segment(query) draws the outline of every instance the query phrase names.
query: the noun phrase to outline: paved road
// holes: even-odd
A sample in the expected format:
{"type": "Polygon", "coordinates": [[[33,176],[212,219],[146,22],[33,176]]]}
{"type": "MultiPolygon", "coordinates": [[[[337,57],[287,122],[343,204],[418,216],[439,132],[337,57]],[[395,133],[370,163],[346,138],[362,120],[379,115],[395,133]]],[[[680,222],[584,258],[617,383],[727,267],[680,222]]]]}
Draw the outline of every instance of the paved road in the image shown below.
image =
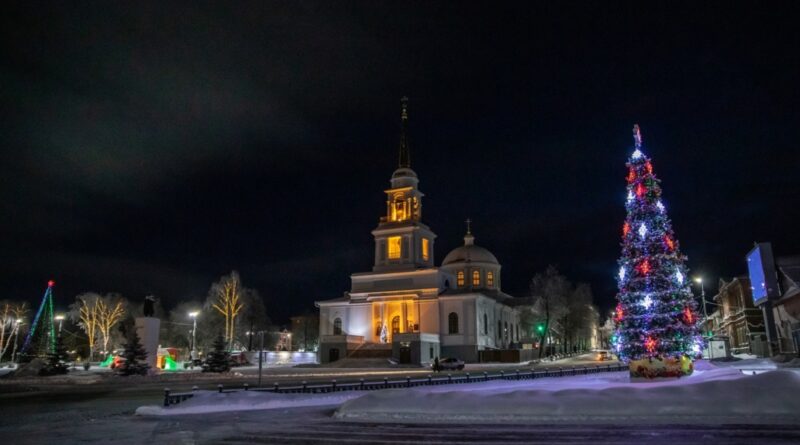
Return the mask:
{"type": "MultiPolygon", "coordinates": [[[[347,423],[330,418],[335,407],[315,407],[153,418],[143,418],[132,415],[136,407],[160,403],[165,382],[108,377],[98,384],[76,385],[31,385],[30,392],[4,385],[0,386],[0,438],[12,438],[12,444],[85,443],[143,444],[272,443],[298,444],[311,443],[518,443],[596,443],[600,444],[681,443],[800,443],[800,426],[696,426],[668,425],[646,426],[606,425],[435,425],[347,423]]],[[[430,373],[419,369],[366,369],[360,370],[311,368],[307,369],[270,369],[268,381],[328,381],[334,377],[339,381],[356,380],[367,372],[368,379],[430,373]]],[[[541,365],[548,367],[569,367],[597,364],[587,356],[541,365]]],[[[474,373],[483,371],[514,370],[515,366],[473,365],[464,370],[474,373]]],[[[182,383],[168,382],[177,389],[197,383],[208,388],[215,386],[216,379],[182,383]]],[[[254,381],[254,376],[247,375],[225,380],[228,387],[254,381]]]]}

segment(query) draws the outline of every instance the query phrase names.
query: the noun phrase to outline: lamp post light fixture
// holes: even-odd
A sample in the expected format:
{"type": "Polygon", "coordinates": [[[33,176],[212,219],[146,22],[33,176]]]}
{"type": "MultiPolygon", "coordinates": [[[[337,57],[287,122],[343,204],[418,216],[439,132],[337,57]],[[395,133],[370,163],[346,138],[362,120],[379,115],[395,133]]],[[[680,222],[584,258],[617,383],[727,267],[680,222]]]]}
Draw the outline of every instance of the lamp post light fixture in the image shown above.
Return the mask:
{"type": "Polygon", "coordinates": [[[14,336],[14,347],[12,353],[12,363],[16,363],[16,355],[18,344],[18,334],[23,321],[22,319],[16,319],[15,321],[14,336]]]}
{"type": "Polygon", "coordinates": [[[190,367],[193,369],[196,356],[195,346],[196,344],[196,324],[197,316],[199,315],[199,311],[188,312],[189,317],[191,317],[193,321],[192,337],[191,341],[190,360],[190,367]]]}
{"type": "MultiPolygon", "coordinates": [[[[700,285],[701,289],[701,299],[703,308],[704,318],[704,324],[707,324],[708,318],[707,308],[706,304],[703,278],[701,277],[697,277],[693,280],[700,285]]],[[[704,328],[705,330],[705,325],[704,328]]]]}
{"type": "Polygon", "coordinates": [[[61,314],[54,316],[54,320],[55,320],[59,322],[58,329],[58,335],[60,338],[61,334],[63,321],[65,318],[66,317],[62,314],[61,314]]]}

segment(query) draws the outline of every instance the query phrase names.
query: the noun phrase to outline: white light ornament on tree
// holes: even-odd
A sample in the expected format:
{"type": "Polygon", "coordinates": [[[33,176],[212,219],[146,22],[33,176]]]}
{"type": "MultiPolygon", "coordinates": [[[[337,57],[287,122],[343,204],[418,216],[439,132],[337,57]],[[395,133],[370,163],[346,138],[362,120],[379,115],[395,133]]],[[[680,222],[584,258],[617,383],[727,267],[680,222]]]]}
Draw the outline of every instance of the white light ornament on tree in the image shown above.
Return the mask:
{"type": "Polygon", "coordinates": [[[629,191],[627,197],[627,203],[631,203],[635,199],[633,194],[632,191],[629,191]]]}
{"type": "Polygon", "coordinates": [[[623,266],[621,266],[618,274],[620,281],[623,280],[624,280],[626,273],[625,267],[623,266]]]}
{"type": "Polygon", "coordinates": [[[639,227],[638,232],[639,234],[641,239],[644,239],[648,231],[646,226],[643,222],[639,227]]]}
{"type": "Polygon", "coordinates": [[[677,271],[676,274],[676,279],[680,285],[684,283],[684,275],[679,271],[677,271]]]}
{"type": "Polygon", "coordinates": [[[662,202],[659,200],[658,202],[657,200],[656,206],[661,213],[663,213],[665,210],[665,208],[662,202]]]}
{"type": "Polygon", "coordinates": [[[651,297],[648,293],[640,303],[643,308],[648,309],[652,306],[653,302],[652,298],[651,297]]]}

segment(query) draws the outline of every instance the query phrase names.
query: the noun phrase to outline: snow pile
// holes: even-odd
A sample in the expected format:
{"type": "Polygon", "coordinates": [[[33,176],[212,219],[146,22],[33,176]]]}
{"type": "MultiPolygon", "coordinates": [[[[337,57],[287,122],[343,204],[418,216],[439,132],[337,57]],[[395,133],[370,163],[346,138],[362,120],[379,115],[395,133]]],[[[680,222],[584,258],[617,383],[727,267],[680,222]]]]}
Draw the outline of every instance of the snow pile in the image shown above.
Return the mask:
{"type": "Polygon", "coordinates": [[[195,391],[193,397],[176,405],[166,408],[159,406],[143,406],[136,409],[135,414],[146,416],[158,416],[192,414],[234,411],[261,410],[267,409],[333,405],[339,405],[353,398],[363,396],[364,392],[356,392],[352,391],[320,394],[285,394],[256,391],[242,391],[226,393],[221,393],[214,391],[195,391]]]}
{"type": "Polygon", "coordinates": [[[773,371],[747,377],[738,370],[729,368],[698,372],[684,379],[642,383],[629,383],[627,373],[596,375],[557,379],[545,379],[523,382],[490,382],[468,385],[377,391],[344,403],[334,416],[345,421],[451,423],[606,423],[610,422],[643,423],[794,423],[800,421],[800,375],[790,371],[773,371]]]}

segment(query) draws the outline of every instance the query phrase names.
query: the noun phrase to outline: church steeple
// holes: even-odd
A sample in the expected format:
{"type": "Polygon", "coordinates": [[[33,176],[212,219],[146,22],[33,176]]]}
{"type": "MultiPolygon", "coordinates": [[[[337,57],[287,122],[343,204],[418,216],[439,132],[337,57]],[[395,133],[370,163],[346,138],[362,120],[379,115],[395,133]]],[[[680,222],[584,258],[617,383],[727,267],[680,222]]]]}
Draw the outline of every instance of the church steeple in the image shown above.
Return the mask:
{"type": "Polygon", "coordinates": [[[399,150],[399,163],[398,168],[410,168],[410,152],[408,144],[408,134],[407,130],[408,124],[408,97],[405,96],[401,98],[401,132],[399,150]]]}
{"type": "Polygon", "coordinates": [[[436,236],[422,221],[422,199],[424,195],[418,188],[419,179],[416,174],[410,167],[410,153],[408,141],[408,98],[404,96],[401,100],[401,127],[398,168],[394,171],[390,180],[391,187],[386,190],[386,215],[380,218],[378,227],[372,232],[375,239],[376,246],[374,271],[409,270],[433,267],[433,242],[436,236]]]}

